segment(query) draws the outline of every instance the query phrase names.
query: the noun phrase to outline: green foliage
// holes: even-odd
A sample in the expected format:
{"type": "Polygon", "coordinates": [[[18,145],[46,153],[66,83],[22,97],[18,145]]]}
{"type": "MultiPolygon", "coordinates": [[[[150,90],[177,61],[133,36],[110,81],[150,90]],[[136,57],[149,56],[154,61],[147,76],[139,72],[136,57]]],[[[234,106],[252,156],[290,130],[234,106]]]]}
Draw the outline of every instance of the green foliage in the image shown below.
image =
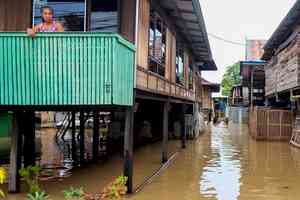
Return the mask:
{"type": "Polygon", "coordinates": [[[26,200],[49,200],[49,196],[43,191],[38,191],[40,192],[36,192],[32,194],[28,194],[26,200]]]}
{"type": "MultiPolygon", "coordinates": [[[[1,167],[0,168],[0,184],[4,184],[5,180],[6,182],[7,176],[7,172],[5,168],[1,167]]],[[[3,192],[0,188],[0,198],[5,198],[5,195],[4,190],[3,192]]]]}
{"type": "Polygon", "coordinates": [[[222,88],[222,95],[225,96],[230,96],[231,91],[233,86],[241,83],[240,74],[240,64],[238,63],[232,65],[227,67],[225,74],[223,75],[223,79],[221,84],[222,88]]]}
{"type": "Polygon", "coordinates": [[[105,188],[104,189],[101,198],[104,199],[115,200],[119,200],[123,197],[122,196],[126,194],[127,190],[126,184],[128,180],[128,178],[124,176],[119,176],[119,177],[105,188]]]}
{"type": "Polygon", "coordinates": [[[41,169],[41,167],[37,165],[33,166],[29,166],[25,168],[23,166],[19,171],[20,176],[24,178],[26,184],[29,190],[29,193],[35,195],[33,194],[40,193],[41,193],[41,189],[39,183],[38,177],[40,173],[41,169]]]}
{"type": "Polygon", "coordinates": [[[64,196],[66,200],[80,200],[84,199],[85,193],[83,189],[84,188],[74,188],[72,187],[68,189],[63,191],[64,196]]]}

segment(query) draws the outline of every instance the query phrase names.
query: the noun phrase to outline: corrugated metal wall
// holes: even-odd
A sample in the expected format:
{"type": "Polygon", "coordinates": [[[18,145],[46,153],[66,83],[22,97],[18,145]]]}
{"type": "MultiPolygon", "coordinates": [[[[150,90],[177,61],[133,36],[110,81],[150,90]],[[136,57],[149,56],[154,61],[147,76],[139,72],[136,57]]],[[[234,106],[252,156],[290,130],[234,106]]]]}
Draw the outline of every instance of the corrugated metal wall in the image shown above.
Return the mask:
{"type": "Polygon", "coordinates": [[[132,105],[133,99],[133,80],[134,58],[134,48],[132,44],[124,40],[115,34],[87,33],[66,33],[42,34],[32,39],[22,33],[0,33],[0,105],[7,105],[98,105],[102,104],[107,105],[113,104],[118,105],[132,105]]]}

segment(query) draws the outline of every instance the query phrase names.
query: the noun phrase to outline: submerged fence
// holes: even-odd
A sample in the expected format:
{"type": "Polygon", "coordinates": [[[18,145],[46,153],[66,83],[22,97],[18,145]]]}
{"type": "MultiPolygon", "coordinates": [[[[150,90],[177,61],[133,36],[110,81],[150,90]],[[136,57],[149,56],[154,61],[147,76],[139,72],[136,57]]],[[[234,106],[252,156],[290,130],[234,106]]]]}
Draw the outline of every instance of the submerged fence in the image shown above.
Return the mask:
{"type": "Polygon", "coordinates": [[[253,138],[257,140],[290,140],[292,134],[293,126],[293,112],[286,110],[277,110],[259,107],[254,107],[249,110],[249,123],[250,133],[253,138]]]}

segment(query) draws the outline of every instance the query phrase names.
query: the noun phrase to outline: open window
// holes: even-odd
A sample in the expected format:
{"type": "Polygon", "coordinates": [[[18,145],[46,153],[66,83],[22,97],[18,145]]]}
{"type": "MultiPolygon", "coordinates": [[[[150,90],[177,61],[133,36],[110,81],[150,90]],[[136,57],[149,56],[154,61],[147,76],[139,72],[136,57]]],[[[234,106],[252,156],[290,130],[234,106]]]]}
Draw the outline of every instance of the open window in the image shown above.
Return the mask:
{"type": "Polygon", "coordinates": [[[33,10],[33,24],[38,24],[42,22],[41,12],[41,8],[44,6],[48,6],[53,7],[55,20],[59,21],[63,24],[66,31],[84,31],[85,23],[85,0],[34,0],[33,5],[34,9],[33,10]]]}
{"type": "Polygon", "coordinates": [[[166,48],[166,25],[158,14],[158,13],[151,9],[150,16],[149,38],[149,67],[150,71],[154,72],[162,76],[165,76],[165,68],[166,48]]]}
{"type": "Polygon", "coordinates": [[[90,29],[91,31],[108,32],[118,32],[119,30],[119,20],[118,4],[119,0],[91,0],[91,12],[90,29]]]}
{"type": "Polygon", "coordinates": [[[176,47],[176,83],[183,85],[184,85],[184,49],[181,43],[177,42],[176,47]]]}
{"type": "Polygon", "coordinates": [[[53,8],[55,20],[60,21],[63,25],[66,31],[87,31],[110,32],[119,32],[119,0],[33,0],[33,24],[38,24],[42,22],[41,11],[42,6],[49,6],[53,8]]]}
{"type": "Polygon", "coordinates": [[[192,90],[194,89],[194,85],[192,84],[194,84],[193,69],[193,63],[191,58],[189,58],[189,62],[188,75],[189,76],[188,83],[188,87],[191,91],[192,90]]]}

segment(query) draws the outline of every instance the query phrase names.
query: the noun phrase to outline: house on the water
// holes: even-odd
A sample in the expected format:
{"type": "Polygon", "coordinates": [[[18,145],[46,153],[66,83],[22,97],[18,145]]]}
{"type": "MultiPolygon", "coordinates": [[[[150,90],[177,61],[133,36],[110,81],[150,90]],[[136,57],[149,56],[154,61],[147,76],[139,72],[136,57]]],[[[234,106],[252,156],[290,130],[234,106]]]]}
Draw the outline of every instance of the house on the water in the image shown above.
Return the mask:
{"type": "Polygon", "coordinates": [[[201,81],[202,87],[202,108],[202,113],[204,113],[205,117],[208,121],[211,121],[214,114],[214,103],[212,94],[220,92],[220,84],[210,82],[202,78],[202,83],[201,81]]]}
{"type": "Polygon", "coordinates": [[[122,0],[22,0],[1,0],[0,5],[0,108],[4,112],[12,112],[11,146],[9,192],[18,192],[20,188],[20,179],[18,171],[23,163],[26,167],[35,163],[35,112],[56,111],[68,113],[58,133],[61,138],[67,129],[72,131],[72,159],[80,162],[85,159],[85,123],[89,118],[93,117],[93,159],[97,160],[99,152],[99,118],[100,112],[108,112],[112,115],[111,119],[122,122],[122,138],[124,146],[124,175],[128,177],[128,191],[133,192],[133,145],[142,140],[162,140],[162,163],[166,162],[169,157],[167,145],[169,129],[176,122],[180,121],[182,146],[185,147],[185,115],[192,115],[201,110],[202,99],[197,96],[202,89],[199,76],[203,70],[217,70],[211,52],[199,0],[122,0]],[[45,5],[53,6],[56,18],[64,24],[66,33],[42,33],[33,38],[27,36],[24,32],[27,28],[41,21],[40,8],[45,5]],[[152,139],[139,137],[139,129],[147,121],[153,131],[152,139]],[[79,134],[75,133],[79,117],[79,134]],[[124,113],[117,117],[115,113],[124,113]]]}

